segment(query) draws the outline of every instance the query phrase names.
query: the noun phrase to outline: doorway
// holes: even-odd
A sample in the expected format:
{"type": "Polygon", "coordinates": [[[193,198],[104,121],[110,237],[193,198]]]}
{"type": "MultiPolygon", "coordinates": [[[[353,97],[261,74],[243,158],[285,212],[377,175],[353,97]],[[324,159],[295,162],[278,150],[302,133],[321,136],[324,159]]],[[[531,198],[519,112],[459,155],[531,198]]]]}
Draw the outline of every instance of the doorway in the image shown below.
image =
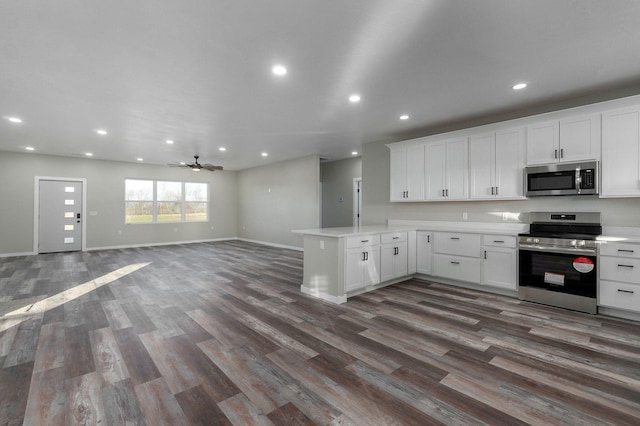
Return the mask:
{"type": "Polygon", "coordinates": [[[46,253],[80,251],[85,249],[85,217],[86,179],[54,178],[36,177],[35,188],[34,249],[35,253],[46,253]]]}
{"type": "Polygon", "coordinates": [[[361,198],[362,192],[362,178],[354,178],[353,183],[353,227],[359,227],[360,225],[361,208],[362,204],[361,198]]]}

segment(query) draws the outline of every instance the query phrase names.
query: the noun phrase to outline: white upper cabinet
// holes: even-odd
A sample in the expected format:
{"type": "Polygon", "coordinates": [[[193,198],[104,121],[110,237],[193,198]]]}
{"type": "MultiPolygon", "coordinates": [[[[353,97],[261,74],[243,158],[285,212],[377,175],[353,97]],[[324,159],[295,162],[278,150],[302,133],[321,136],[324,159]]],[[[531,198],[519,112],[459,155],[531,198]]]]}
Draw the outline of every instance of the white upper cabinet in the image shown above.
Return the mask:
{"type": "Polygon", "coordinates": [[[413,201],[424,201],[424,144],[402,147],[390,147],[390,201],[394,202],[413,201]]]}
{"type": "Polygon", "coordinates": [[[538,123],[527,126],[527,164],[531,165],[561,162],[570,162],[588,160],[599,160],[601,143],[600,120],[600,113],[588,115],[538,123]]]}
{"type": "Polygon", "coordinates": [[[523,128],[514,128],[487,134],[472,136],[469,141],[469,159],[470,199],[503,199],[524,198],[523,187],[523,169],[525,165],[525,145],[523,128]]]}
{"type": "Polygon", "coordinates": [[[640,106],[604,112],[602,116],[602,175],[601,197],[635,197],[640,196],[640,106]]]}
{"type": "Polygon", "coordinates": [[[468,143],[467,138],[461,138],[443,141],[425,143],[425,199],[430,201],[437,200],[461,200],[468,199],[468,143]]]}

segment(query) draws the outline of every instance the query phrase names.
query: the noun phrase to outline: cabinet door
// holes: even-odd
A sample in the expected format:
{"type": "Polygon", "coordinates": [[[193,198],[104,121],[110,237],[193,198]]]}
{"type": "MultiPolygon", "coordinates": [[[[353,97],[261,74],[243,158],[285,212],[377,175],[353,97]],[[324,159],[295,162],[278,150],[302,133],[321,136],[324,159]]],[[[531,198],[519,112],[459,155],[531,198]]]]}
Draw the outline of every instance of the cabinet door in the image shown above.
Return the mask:
{"type": "Polygon", "coordinates": [[[394,272],[395,278],[403,277],[408,275],[408,255],[407,242],[397,245],[397,249],[396,254],[394,257],[394,272]]]}
{"type": "Polygon", "coordinates": [[[559,161],[559,121],[551,121],[534,124],[527,127],[527,164],[547,164],[559,161]]]}
{"type": "Polygon", "coordinates": [[[492,132],[491,134],[474,136],[470,137],[469,142],[469,166],[470,188],[469,190],[471,199],[491,199],[495,198],[495,185],[494,181],[495,161],[495,136],[492,132]]]}
{"type": "Polygon", "coordinates": [[[406,152],[406,175],[407,197],[409,201],[424,201],[424,171],[425,167],[424,160],[424,145],[419,145],[407,147],[406,152]]]}
{"type": "Polygon", "coordinates": [[[516,250],[512,249],[505,249],[490,247],[485,247],[483,262],[483,273],[482,284],[492,286],[516,290],[517,286],[516,275],[516,250]]]}
{"type": "Polygon", "coordinates": [[[619,110],[606,112],[602,117],[602,184],[601,197],[610,197],[640,196],[640,107],[619,110]]]}
{"type": "Polygon", "coordinates": [[[493,184],[495,187],[496,198],[524,198],[524,183],[523,172],[525,165],[525,151],[524,128],[515,128],[496,132],[495,141],[495,168],[493,184]]]}
{"type": "Polygon", "coordinates": [[[461,139],[447,141],[446,146],[446,195],[448,199],[457,200],[469,198],[468,185],[468,140],[465,138],[461,139]]]}
{"type": "Polygon", "coordinates": [[[366,259],[362,264],[364,285],[366,286],[380,283],[380,265],[381,261],[380,250],[380,246],[373,246],[365,249],[367,254],[366,259]]]}
{"type": "Polygon", "coordinates": [[[443,200],[444,196],[443,192],[445,189],[445,161],[446,157],[445,142],[443,141],[425,144],[425,199],[430,200],[443,200]]]}
{"type": "Polygon", "coordinates": [[[345,292],[347,292],[361,288],[365,286],[363,271],[365,262],[364,258],[365,248],[360,249],[352,249],[346,251],[345,268],[345,292]]]}
{"type": "Polygon", "coordinates": [[[560,121],[560,161],[565,162],[588,160],[600,160],[601,135],[600,126],[600,114],[591,115],[571,118],[560,121]]]}
{"type": "Polygon", "coordinates": [[[423,274],[432,275],[432,246],[433,236],[431,232],[421,231],[417,231],[417,251],[417,272],[423,274]]]}
{"type": "Polygon", "coordinates": [[[392,244],[381,245],[380,264],[380,278],[382,282],[395,278],[394,263],[395,253],[396,246],[392,244]]]}
{"type": "Polygon", "coordinates": [[[407,175],[407,148],[393,148],[390,152],[390,202],[406,201],[407,181],[406,177],[407,175]]]}

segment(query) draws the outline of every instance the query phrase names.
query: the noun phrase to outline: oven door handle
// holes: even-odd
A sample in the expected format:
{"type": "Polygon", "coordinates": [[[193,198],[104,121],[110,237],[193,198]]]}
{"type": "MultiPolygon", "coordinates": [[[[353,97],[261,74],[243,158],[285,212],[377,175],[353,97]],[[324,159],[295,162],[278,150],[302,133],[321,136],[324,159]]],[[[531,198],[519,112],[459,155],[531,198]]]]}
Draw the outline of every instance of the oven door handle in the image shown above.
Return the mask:
{"type": "Polygon", "coordinates": [[[519,250],[528,251],[557,253],[570,255],[575,254],[582,254],[587,255],[596,256],[596,251],[591,249],[569,248],[561,248],[549,246],[543,246],[537,245],[535,246],[519,244],[519,250]]]}

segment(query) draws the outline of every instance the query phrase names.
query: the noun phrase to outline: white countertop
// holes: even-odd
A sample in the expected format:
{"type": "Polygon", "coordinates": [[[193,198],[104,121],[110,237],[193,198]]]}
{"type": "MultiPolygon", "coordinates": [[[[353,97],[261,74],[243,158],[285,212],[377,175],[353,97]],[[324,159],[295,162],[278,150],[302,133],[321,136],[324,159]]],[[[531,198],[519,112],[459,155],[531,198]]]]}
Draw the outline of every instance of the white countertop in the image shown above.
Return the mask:
{"type": "Polygon", "coordinates": [[[405,231],[410,230],[417,230],[417,226],[393,225],[368,225],[370,226],[350,227],[318,228],[295,230],[291,232],[304,235],[310,235],[332,237],[344,237],[373,234],[389,232],[405,231]]]}

